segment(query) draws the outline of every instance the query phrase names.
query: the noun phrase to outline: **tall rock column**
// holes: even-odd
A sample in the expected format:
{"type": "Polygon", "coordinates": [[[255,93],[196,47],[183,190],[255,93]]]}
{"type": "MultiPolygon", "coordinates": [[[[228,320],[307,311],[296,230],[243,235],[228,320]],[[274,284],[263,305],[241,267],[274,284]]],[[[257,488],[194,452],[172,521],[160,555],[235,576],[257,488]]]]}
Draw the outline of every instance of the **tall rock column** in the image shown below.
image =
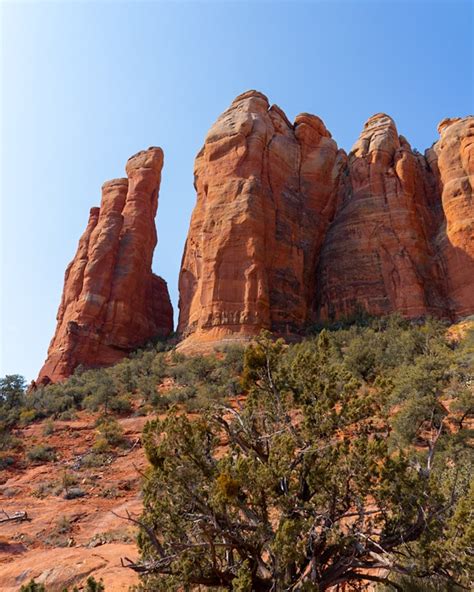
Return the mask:
{"type": "Polygon", "coordinates": [[[436,237],[436,244],[443,266],[445,289],[448,298],[447,307],[454,320],[474,313],[474,116],[464,118],[448,119],[443,120],[438,127],[440,139],[426,154],[427,158],[436,174],[445,218],[436,237]]]}
{"type": "Polygon", "coordinates": [[[285,333],[299,331],[308,319],[314,294],[315,268],[324,234],[334,212],[336,179],[340,171],[338,147],[319,118],[304,113],[292,125],[278,106],[270,106],[266,97],[257,91],[248,91],[235,99],[210,130],[195,163],[195,183],[197,202],[192,217],[181,268],[180,281],[180,316],[178,329],[185,338],[182,348],[209,343],[221,343],[229,337],[251,336],[266,328],[285,333]]]}
{"type": "Polygon", "coordinates": [[[38,383],[57,382],[69,376],[77,366],[95,367],[113,364],[153,337],[169,335],[173,328],[173,313],[165,281],[151,272],[151,264],[157,238],[154,220],[157,210],[163,155],[161,148],[151,148],[130,158],[126,170],[128,177],[107,182],[102,187],[101,207],[92,209],[86,230],[80,240],[76,255],[66,271],[62,298],[57,317],[57,328],[48,351],[48,357],[38,377],[38,383]]]}
{"type": "Polygon", "coordinates": [[[435,249],[431,239],[440,217],[439,199],[434,178],[426,160],[420,155],[414,153],[403,136],[399,136],[393,120],[385,114],[377,114],[368,120],[361,135],[349,155],[344,189],[334,221],[325,238],[318,269],[317,318],[334,319],[352,315],[359,307],[374,315],[388,314],[396,311],[407,317],[417,317],[427,314],[446,315],[445,297],[442,285],[442,270],[435,257],[435,249]]]}

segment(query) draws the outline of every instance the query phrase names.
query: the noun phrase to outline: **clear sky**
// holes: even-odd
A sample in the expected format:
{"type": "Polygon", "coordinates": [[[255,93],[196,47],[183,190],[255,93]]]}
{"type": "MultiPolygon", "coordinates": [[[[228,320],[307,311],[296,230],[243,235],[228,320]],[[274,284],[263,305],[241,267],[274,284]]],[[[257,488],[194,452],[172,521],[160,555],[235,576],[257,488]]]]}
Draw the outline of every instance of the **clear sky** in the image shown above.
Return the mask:
{"type": "Polygon", "coordinates": [[[184,243],[195,198],[193,187],[193,161],[211,124],[237,94],[255,87],[284,109],[290,119],[304,111],[320,115],[340,146],[350,150],[368,116],[384,111],[395,118],[399,130],[420,152],[437,140],[436,124],[446,116],[463,116],[474,111],[473,82],[473,2],[452,0],[287,2],[67,2],[5,2],[1,3],[1,329],[0,374],[20,373],[31,379],[38,373],[54,330],[65,268],[73,256],[91,206],[99,205],[101,184],[107,179],[123,176],[127,157],[154,144],[164,148],[165,158],[157,221],[159,240],[153,269],[168,281],[177,319],[177,280],[184,243]]]}

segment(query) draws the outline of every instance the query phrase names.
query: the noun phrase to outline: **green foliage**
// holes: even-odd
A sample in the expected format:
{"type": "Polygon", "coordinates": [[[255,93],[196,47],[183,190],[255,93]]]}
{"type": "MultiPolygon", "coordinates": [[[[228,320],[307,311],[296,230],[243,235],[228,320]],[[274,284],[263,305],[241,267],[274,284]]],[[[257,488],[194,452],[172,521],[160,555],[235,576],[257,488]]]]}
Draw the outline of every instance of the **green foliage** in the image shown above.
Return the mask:
{"type": "Polygon", "coordinates": [[[41,444],[36,446],[35,446],[28,451],[26,456],[29,461],[38,463],[51,462],[56,460],[56,453],[53,447],[41,444]]]}
{"type": "Polygon", "coordinates": [[[239,375],[242,369],[243,351],[240,347],[231,347],[206,358],[198,357],[185,357],[174,350],[170,353],[168,344],[159,341],[145,349],[136,351],[128,358],[109,368],[88,370],[78,367],[72,376],[59,384],[41,386],[31,392],[25,393],[25,380],[20,375],[8,375],[0,380],[0,450],[8,450],[16,444],[11,431],[20,426],[24,426],[41,419],[52,418],[45,426],[46,435],[50,435],[53,428],[52,420],[74,420],[76,410],[86,409],[106,415],[131,414],[138,400],[140,406],[135,413],[142,415],[154,410],[163,410],[178,402],[190,411],[198,411],[217,401],[225,401],[228,397],[241,394],[239,375]],[[167,380],[176,383],[166,392],[159,392],[158,385],[167,380]]]}
{"type": "Polygon", "coordinates": [[[97,582],[93,576],[91,576],[87,578],[85,589],[84,587],[83,592],[104,592],[105,590],[104,584],[103,584],[102,580],[101,580],[97,582]]]}
{"type": "MultiPolygon", "coordinates": [[[[245,353],[242,383],[248,393],[244,406],[214,406],[191,420],[173,406],[164,421],[154,420],[146,425],[142,438],[150,466],[144,486],[144,509],[138,541],[141,553],[142,590],[199,590],[213,587],[236,590],[325,590],[345,582],[357,589],[361,580],[385,581],[404,582],[442,582],[446,590],[454,589],[453,579],[468,587],[473,531],[470,477],[473,469],[467,393],[472,392],[472,358],[463,345],[446,340],[444,324],[432,321],[417,325],[394,317],[336,330],[325,329],[315,338],[290,346],[264,333],[245,353]]],[[[213,375],[212,360],[188,363],[176,356],[173,378],[184,388],[213,375]]]]}
{"type": "Polygon", "coordinates": [[[0,404],[8,408],[12,408],[19,407],[23,402],[26,385],[24,378],[17,374],[12,375],[7,375],[0,379],[0,404]]]}
{"type": "MultiPolygon", "coordinates": [[[[105,592],[105,587],[102,580],[97,581],[93,576],[89,576],[86,581],[85,585],[80,587],[81,592],[105,592]]],[[[32,579],[27,585],[21,586],[19,592],[48,592],[47,588],[42,584],[37,583],[32,579]]],[[[79,588],[75,585],[71,592],[79,592],[79,588]]],[[[64,588],[63,592],[68,592],[68,588],[64,588]]]]}
{"type": "Polygon", "coordinates": [[[53,434],[55,430],[54,420],[53,422],[52,418],[48,418],[43,427],[43,435],[48,436],[53,434]]]}
{"type": "Polygon", "coordinates": [[[40,584],[36,583],[32,578],[28,584],[24,585],[22,585],[19,592],[48,592],[43,584],[40,584]]]}
{"type": "Polygon", "coordinates": [[[102,453],[117,447],[126,445],[127,441],[124,435],[123,430],[118,422],[115,418],[108,416],[102,416],[98,422],[97,427],[97,436],[93,448],[94,452],[102,453]]]}
{"type": "Polygon", "coordinates": [[[15,461],[14,457],[9,454],[9,453],[0,451],[0,470],[4,470],[13,465],[14,465],[15,461]]]}

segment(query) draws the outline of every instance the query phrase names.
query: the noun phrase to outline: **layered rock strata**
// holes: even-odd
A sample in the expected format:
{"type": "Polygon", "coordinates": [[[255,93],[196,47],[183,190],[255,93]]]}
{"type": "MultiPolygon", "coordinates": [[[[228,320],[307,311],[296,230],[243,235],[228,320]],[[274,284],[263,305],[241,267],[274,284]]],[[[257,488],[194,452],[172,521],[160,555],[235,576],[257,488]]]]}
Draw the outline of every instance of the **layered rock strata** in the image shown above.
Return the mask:
{"type": "MultiPolygon", "coordinates": [[[[299,336],[312,323],[349,317],[362,310],[376,316],[396,312],[410,318],[431,315],[456,320],[474,313],[474,117],[446,119],[439,126],[440,139],[423,155],[412,149],[389,116],[380,113],[370,118],[349,155],[339,149],[319,117],[303,113],[292,124],[281,109],[256,90],[238,96],[213,125],[195,162],[196,201],[183,256],[179,282],[181,350],[200,351],[238,339],[249,339],[265,328],[286,336],[299,336]]],[[[101,208],[93,208],[74,259],[67,270],[56,330],[39,382],[57,381],[69,376],[79,364],[88,367],[110,365],[150,339],[172,332],[172,310],[165,281],[151,273],[152,254],[157,242],[155,219],[163,158],[160,148],[151,148],[132,157],[126,165],[127,177],[103,184],[101,208]]]]}
{"type": "Polygon", "coordinates": [[[66,270],[63,293],[57,316],[57,327],[48,351],[48,357],[38,377],[38,383],[57,382],[69,376],[77,366],[95,367],[113,364],[151,338],[168,335],[173,329],[173,314],[166,282],[151,272],[152,257],[157,241],[157,235],[154,220],[157,210],[159,188],[164,155],[160,148],[150,148],[131,157],[126,164],[127,177],[106,182],[102,188],[101,208],[92,208],[86,229],[80,240],[75,257],[66,270]]]}

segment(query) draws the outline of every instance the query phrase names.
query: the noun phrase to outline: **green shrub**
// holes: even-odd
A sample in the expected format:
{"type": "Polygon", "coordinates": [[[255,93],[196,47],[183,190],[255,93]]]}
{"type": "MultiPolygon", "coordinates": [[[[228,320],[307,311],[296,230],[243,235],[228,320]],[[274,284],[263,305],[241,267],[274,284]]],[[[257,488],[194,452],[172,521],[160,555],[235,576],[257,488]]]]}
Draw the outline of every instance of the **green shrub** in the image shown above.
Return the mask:
{"type": "Polygon", "coordinates": [[[65,492],[63,497],[67,500],[70,500],[84,497],[86,495],[84,491],[84,490],[79,487],[69,487],[65,492]]]}
{"type": "Polygon", "coordinates": [[[124,435],[123,430],[118,422],[115,418],[108,416],[100,418],[97,424],[97,437],[93,448],[95,452],[105,452],[111,448],[115,448],[120,446],[124,446],[128,443],[124,435]]]}
{"type": "MultiPolygon", "coordinates": [[[[89,576],[86,581],[85,585],[80,588],[80,592],[105,592],[105,588],[102,579],[98,581],[92,576],[89,576]]],[[[37,584],[33,579],[26,585],[21,586],[19,592],[48,592],[48,591],[43,584],[37,584]]],[[[75,585],[71,592],[79,592],[79,588],[75,585]]],[[[69,592],[68,588],[64,588],[62,592],[69,592]]]]}
{"type": "Polygon", "coordinates": [[[48,435],[52,435],[54,433],[55,429],[54,421],[50,418],[45,422],[45,423],[43,427],[43,435],[48,436],[48,435]]]}
{"type": "Polygon", "coordinates": [[[19,416],[19,420],[22,425],[27,425],[35,420],[37,416],[36,411],[33,409],[22,409],[19,416]]]}
{"type": "Polygon", "coordinates": [[[93,451],[83,456],[80,463],[81,467],[88,468],[97,468],[105,466],[111,463],[111,456],[108,454],[100,452],[95,452],[93,451]]]}
{"type": "Polygon", "coordinates": [[[6,452],[0,452],[0,470],[4,470],[14,465],[15,461],[14,457],[9,454],[6,452]]]}
{"type": "Polygon", "coordinates": [[[447,340],[445,324],[433,320],[415,324],[395,316],[321,331],[317,337],[291,346],[264,333],[245,352],[243,369],[234,374],[238,362],[226,373],[226,359],[196,360],[173,355],[170,373],[177,385],[165,395],[192,412],[211,404],[212,412],[190,419],[175,405],[163,420],[155,419],[144,428],[143,443],[150,465],[144,485],[144,525],[138,538],[144,569],[141,590],[208,589],[218,587],[243,590],[266,589],[316,589],[342,585],[361,590],[360,573],[373,573],[374,557],[385,568],[381,577],[407,591],[458,590],[453,579],[469,589],[470,578],[474,486],[469,485],[472,474],[472,432],[466,419],[472,412],[472,382],[474,378],[474,339],[470,346],[447,340]],[[244,403],[230,407],[222,404],[239,373],[247,392],[244,403]],[[414,577],[401,578],[388,568],[394,560],[414,577]]]}
{"type": "Polygon", "coordinates": [[[19,592],[48,592],[43,584],[39,584],[37,583],[32,579],[27,585],[22,585],[19,592]]]}
{"type": "Polygon", "coordinates": [[[7,375],[0,379],[0,405],[10,408],[20,407],[23,403],[25,394],[26,384],[24,377],[17,374],[12,375],[7,375]]]}
{"type": "Polygon", "coordinates": [[[54,448],[50,446],[41,444],[36,446],[27,451],[27,459],[31,462],[39,462],[37,463],[55,461],[57,457],[54,448]]]}

